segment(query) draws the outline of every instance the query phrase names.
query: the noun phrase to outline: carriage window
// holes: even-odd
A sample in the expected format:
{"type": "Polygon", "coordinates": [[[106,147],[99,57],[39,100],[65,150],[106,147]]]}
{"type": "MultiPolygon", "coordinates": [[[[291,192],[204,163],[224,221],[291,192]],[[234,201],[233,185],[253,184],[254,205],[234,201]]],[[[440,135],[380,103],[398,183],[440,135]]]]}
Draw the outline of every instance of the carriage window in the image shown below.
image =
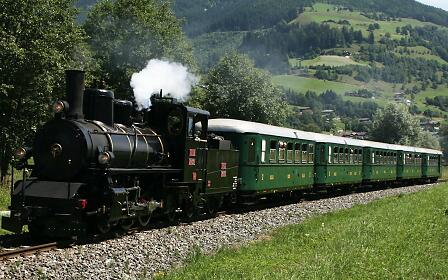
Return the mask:
{"type": "Polygon", "coordinates": [[[314,161],[314,146],[313,144],[309,144],[309,148],[308,161],[309,163],[313,163],[314,161]]]}
{"type": "Polygon", "coordinates": [[[307,158],[308,144],[302,144],[302,163],[307,163],[307,158]]]}
{"type": "Polygon", "coordinates": [[[333,163],[337,163],[338,161],[338,151],[339,151],[338,147],[334,147],[333,150],[333,163]]]}
{"type": "Polygon", "coordinates": [[[332,149],[330,145],[328,148],[328,163],[331,163],[332,161],[332,149]]]}
{"type": "Polygon", "coordinates": [[[253,138],[251,138],[248,149],[248,162],[254,162],[256,157],[255,156],[256,152],[255,154],[255,139],[253,138]]]}
{"type": "Polygon", "coordinates": [[[339,163],[344,163],[345,158],[344,153],[344,148],[340,147],[339,150],[339,163]]]}
{"type": "Polygon", "coordinates": [[[300,156],[301,154],[300,149],[300,145],[301,144],[297,143],[295,145],[295,163],[300,163],[300,156]]]}
{"type": "Polygon", "coordinates": [[[360,148],[358,158],[358,162],[361,163],[363,162],[363,156],[362,158],[363,152],[362,148],[361,150],[360,148]]]}
{"type": "Polygon", "coordinates": [[[350,163],[353,164],[354,162],[354,150],[352,149],[348,150],[350,151],[350,163]]]}
{"type": "Polygon", "coordinates": [[[349,163],[350,159],[350,152],[348,148],[345,148],[345,162],[348,163],[349,163]]]}
{"type": "Polygon", "coordinates": [[[375,154],[376,153],[372,152],[372,156],[371,161],[372,164],[375,164],[375,154]]]}
{"type": "Polygon", "coordinates": [[[283,162],[285,161],[286,153],[286,142],[284,142],[280,141],[279,144],[279,161],[283,162]]]}
{"type": "Polygon", "coordinates": [[[276,160],[277,145],[277,141],[270,141],[270,160],[271,162],[275,162],[276,160]]]}
{"type": "Polygon", "coordinates": [[[264,163],[266,158],[266,140],[263,139],[261,145],[261,162],[264,163]]]}
{"type": "Polygon", "coordinates": [[[288,163],[292,163],[293,161],[293,145],[292,143],[288,143],[287,146],[287,161],[288,163]]]}

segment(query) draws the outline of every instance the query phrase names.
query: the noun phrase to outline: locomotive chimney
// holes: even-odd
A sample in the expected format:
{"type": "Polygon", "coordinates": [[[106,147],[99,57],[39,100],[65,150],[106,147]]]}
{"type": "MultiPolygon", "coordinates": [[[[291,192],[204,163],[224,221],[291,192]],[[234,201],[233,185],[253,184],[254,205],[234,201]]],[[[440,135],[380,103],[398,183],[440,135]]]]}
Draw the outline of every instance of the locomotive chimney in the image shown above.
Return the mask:
{"type": "Polygon", "coordinates": [[[66,70],[66,97],[69,104],[69,110],[67,114],[67,118],[79,119],[83,119],[83,95],[85,87],[85,72],[78,70],[66,70]]]}

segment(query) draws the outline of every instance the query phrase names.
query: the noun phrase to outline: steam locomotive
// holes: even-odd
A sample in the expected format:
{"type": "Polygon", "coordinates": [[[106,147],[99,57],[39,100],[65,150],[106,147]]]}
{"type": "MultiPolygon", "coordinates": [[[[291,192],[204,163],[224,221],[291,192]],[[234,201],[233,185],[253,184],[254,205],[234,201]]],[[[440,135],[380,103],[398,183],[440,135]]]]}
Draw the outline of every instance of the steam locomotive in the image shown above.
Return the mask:
{"type": "Polygon", "coordinates": [[[19,149],[16,156],[18,168],[27,168],[32,170],[30,177],[16,183],[11,194],[11,216],[2,218],[2,228],[19,233],[26,224],[31,234],[47,236],[79,236],[93,230],[105,233],[115,226],[127,230],[136,222],[141,226],[146,226],[154,216],[164,216],[172,220],[180,215],[190,218],[203,212],[213,215],[225,200],[232,200],[231,193],[236,188],[238,169],[238,152],[232,148],[230,141],[219,138],[208,139],[207,128],[209,112],[181,105],[173,98],[158,95],[151,98],[151,109],[143,113],[143,122],[137,123],[132,121],[133,106],[131,102],[115,99],[112,91],[96,89],[85,89],[83,71],[66,70],[66,101],[59,100],[53,105],[54,118],[46,123],[36,134],[32,149],[19,149]],[[34,158],[34,165],[27,164],[30,157],[34,158]]]}

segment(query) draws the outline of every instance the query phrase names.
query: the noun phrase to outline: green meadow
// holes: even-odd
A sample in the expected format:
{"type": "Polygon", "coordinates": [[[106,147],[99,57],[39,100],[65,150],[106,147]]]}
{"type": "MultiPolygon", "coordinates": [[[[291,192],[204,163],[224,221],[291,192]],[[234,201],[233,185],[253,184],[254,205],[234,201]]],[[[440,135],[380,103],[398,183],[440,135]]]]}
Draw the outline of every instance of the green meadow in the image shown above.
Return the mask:
{"type": "Polygon", "coordinates": [[[448,184],[441,184],[429,190],[413,194],[406,194],[375,201],[365,205],[358,205],[352,208],[322,215],[307,220],[303,223],[279,229],[246,246],[224,249],[211,257],[198,253],[192,254],[187,265],[167,274],[159,273],[156,279],[444,279],[448,278],[448,204],[448,184]]]}

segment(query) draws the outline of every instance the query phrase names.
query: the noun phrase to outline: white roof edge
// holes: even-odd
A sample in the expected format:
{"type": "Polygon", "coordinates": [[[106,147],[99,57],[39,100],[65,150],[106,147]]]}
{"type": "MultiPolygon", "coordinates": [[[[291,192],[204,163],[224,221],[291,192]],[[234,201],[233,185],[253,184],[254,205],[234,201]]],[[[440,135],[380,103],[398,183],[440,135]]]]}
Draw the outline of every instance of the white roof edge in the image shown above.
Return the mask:
{"type": "Polygon", "coordinates": [[[239,133],[250,133],[277,136],[295,139],[302,139],[320,143],[322,142],[363,147],[371,147],[381,149],[395,150],[399,151],[435,154],[441,155],[443,153],[437,150],[392,144],[385,143],[366,140],[361,140],[317,133],[304,131],[288,128],[281,127],[254,122],[232,119],[210,119],[208,125],[210,131],[230,132],[239,133]]]}

